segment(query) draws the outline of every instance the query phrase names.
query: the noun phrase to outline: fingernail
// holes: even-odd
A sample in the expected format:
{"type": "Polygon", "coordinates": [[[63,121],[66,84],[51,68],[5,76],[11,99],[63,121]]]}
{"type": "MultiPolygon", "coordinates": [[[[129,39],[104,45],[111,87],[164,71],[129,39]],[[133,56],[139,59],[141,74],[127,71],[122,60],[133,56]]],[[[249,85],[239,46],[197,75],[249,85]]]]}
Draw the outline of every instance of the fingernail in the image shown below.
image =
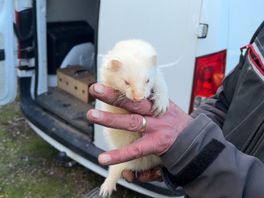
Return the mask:
{"type": "Polygon", "coordinates": [[[99,155],[99,162],[103,164],[106,164],[110,162],[111,160],[111,159],[110,155],[106,154],[103,154],[99,155]]]}
{"type": "Polygon", "coordinates": [[[99,94],[103,94],[104,92],[104,87],[103,86],[99,84],[95,84],[94,87],[95,92],[97,92],[99,94]]]}
{"type": "Polygon", "coordinates": [[[92,110],[92,114],[91,112],[92,117],[96,119],[100,118],[100,112],[96,110],[92,110]]]}

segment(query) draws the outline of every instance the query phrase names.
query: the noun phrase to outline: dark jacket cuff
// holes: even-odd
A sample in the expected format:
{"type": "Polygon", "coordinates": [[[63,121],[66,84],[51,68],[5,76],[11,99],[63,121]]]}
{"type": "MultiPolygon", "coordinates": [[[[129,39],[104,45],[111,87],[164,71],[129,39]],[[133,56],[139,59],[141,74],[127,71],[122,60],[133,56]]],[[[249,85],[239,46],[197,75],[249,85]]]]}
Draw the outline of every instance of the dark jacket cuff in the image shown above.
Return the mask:
{"type": "Polygon", "coordinates": [[[187,163],[193,159],[194,155],[185,155],[185,154],[192,146],[193,142],[198,138],[200,134],[204,132],[204,130],[212,121],[206,116],[202,114],[201,114],[191,122],[183,131],[177,138],[175,142],[165,154],[161,155],[161,159],[164,165],[169,171],[169,172],[173,174],[177,174],[181,168],[188,164],[187,163]],[[174,166],[179,163],[180,161],[180,166],[174,166]]]}

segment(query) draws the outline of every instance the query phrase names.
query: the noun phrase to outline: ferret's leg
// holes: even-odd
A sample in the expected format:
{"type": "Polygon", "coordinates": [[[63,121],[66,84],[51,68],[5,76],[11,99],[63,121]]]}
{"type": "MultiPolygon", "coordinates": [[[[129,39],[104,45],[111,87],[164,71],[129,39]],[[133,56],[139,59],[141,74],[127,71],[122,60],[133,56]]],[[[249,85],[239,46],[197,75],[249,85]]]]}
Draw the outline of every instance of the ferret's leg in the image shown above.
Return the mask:
{"type": "Polygon", "coordinates": [[[126,168],[125,163],[120,164],[114,165],[113,165],[109,167],[109,173],[103,184],[101,185],[100,192],[100,196],[105,198],[106,197],[110,197],[114,189],[115,191],[116,189],[116,184],[118,180],[121,176],[122,171],[126,168]]]}
{"type": "Polygon", "coordinates": [[[153,89],[154,92],[152,98],[150,99],[154,101],[153,110],[154,115],[157,116],[161,114],[165,113],[169,105],[168,90],[164,79],[162,74],[158,69],[158,71],[153,89]]]}

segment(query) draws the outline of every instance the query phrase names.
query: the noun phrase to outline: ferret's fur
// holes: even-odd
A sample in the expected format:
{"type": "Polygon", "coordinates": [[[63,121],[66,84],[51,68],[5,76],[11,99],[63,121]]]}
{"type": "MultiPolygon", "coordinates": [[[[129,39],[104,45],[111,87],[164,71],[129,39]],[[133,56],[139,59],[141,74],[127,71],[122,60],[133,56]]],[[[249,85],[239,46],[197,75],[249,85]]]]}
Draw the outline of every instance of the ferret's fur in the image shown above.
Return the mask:
{"type": "MultiPolygon", "coordinates": [[[[151,99],[153,102],[153,111],[155,115],[159,115],[165,112],[169,104],[166,84],[156,64],[156,50],[148,43],[141,40],[126,40],[117,43],[112,50],[108,52],[103,61],[101,72],[101,78],[104,85],[118,90],[128,98],[135,101],[139,101],[145,98],[151,99]]],[[[136,171],[147,170],[161,163],[160,158],[154,155],[149,155],[144,157],[127,162],[115,165],[109,166],[109,175],[101,186],[100,193],[101,197],[107,197],[111,195],[113,190],[116,190],[116,185],[117,181],[121,176],[121,174],[124,169],[128,169],[136,171]]],[[[140,138],[143,133],[131,132],[109,128],[105,128],[105,133],[106,139],[112,149],[119,148],[129,144],[140,138]]],[[[128,113],[124,110],[110,105],[104,104],[103,106],[103,110],[116,113],[128,113]]]]}

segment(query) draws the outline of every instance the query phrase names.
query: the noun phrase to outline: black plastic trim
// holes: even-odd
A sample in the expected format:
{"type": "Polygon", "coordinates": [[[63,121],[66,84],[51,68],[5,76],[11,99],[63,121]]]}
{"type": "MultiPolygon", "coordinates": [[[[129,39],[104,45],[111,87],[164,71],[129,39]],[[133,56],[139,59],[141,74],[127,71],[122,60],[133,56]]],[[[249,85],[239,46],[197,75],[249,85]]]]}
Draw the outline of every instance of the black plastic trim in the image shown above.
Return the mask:
{"type": "Polygon", "coordinates": [[[39,68],[38,61],[38,47],[37,30],[37,9],[36,2],[37,4],[36,0],[33,0],[32,9],[33,7],[33,28],[34,32],[33,36],[34,42],[33,40],[34,46],[35,51],[34,49],[35,65],[35,81],[34,94],[35,98],[37,96],[39,77],[39,71],[38,66],[39,68]]]}
{"type": "Polygon", "coordinates": [[[4,49],[0,49],[0,61],[6,60],[5,59],[5,53],[4,49]]]}
{"type": "MultiPolygon", "coordinates": [[[[97,22],[96,27],[94,31],[94,36],[95,52],[95,57],[97,57],[98,51],[98,38],[99,26],[100,10],[101,0],[98,0],[97,11],[97,22]]],[[[97,67],[98,61],[97,63],[97,58],[95,58],[95,73],[97,73],[97,67]]]]}

